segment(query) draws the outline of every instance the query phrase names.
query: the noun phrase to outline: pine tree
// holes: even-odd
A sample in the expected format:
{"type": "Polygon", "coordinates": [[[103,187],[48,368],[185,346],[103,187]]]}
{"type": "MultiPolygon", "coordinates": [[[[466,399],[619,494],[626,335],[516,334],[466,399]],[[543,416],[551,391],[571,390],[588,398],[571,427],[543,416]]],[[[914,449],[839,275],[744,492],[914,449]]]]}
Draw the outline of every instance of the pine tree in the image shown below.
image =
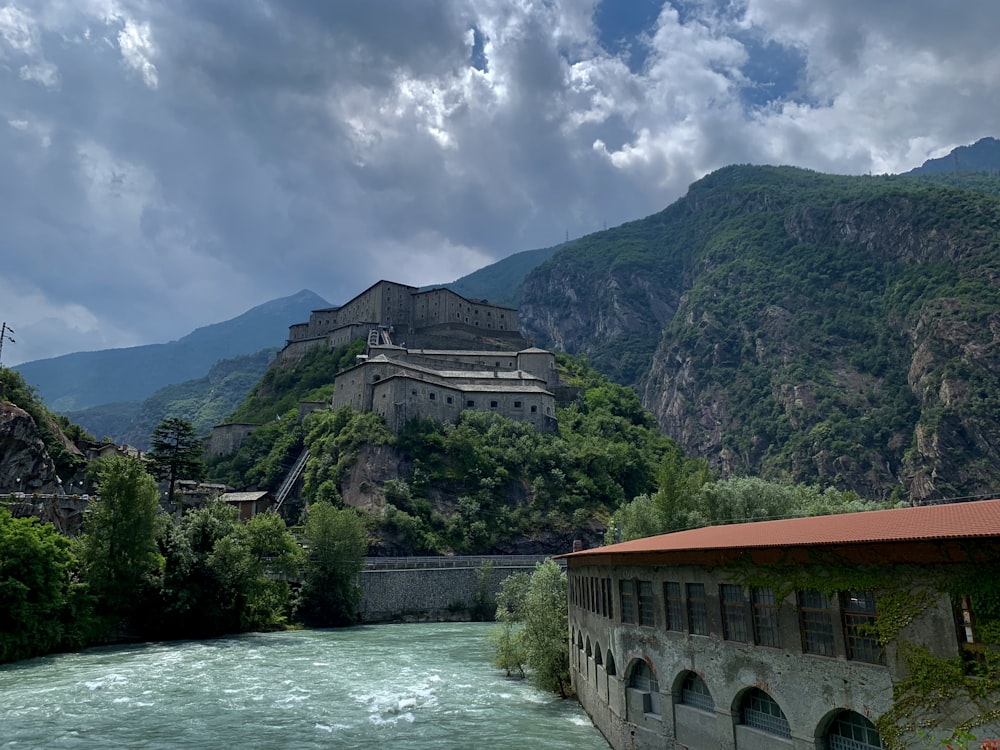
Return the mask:
{"type": "Polygon", "coordinates": [[[169,481],[168,501],[172,506],[174,498],[175,482],[180,478],[199,480],[205,475],[202,441],[197,435],[193,424],[178,417],[167,417],[162,420],[151,435],[151,450],[147,455],[150,465],[150,471],[156,479],[169,481]]]}

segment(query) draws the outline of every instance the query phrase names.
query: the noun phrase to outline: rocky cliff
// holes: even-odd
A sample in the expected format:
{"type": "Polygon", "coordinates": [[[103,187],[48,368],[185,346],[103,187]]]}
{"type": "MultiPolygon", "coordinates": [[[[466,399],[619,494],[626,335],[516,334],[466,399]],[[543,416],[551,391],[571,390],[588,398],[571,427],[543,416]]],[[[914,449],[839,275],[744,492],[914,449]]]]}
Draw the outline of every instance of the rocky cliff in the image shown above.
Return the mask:
{"type": "Polygon", "coordinates": [[[1000,386],[1000,203],[994,195],[903,178],[837,177],[788,168],[729,167],[694,184],[686,197],[655,216],[572,243],[526,279],[521,314],[523,325],[539,344],[584,353],[601,370],[636,387],[664,430],[694,455],[705,456],[722,475],[750,474],[835,485],[875,499],[892,496],[932,500],[994,493],[1000,484],[1000,426],[997,422],[1000,386]]]}
{"type": "Polygon", "coordinates": [[[47,451],[33,418],[27,412],[11,403],[0,401],[0,493],[23,492],[27,494],[38,493],[61,494],[62,490],[55,464],[47,451]]]}

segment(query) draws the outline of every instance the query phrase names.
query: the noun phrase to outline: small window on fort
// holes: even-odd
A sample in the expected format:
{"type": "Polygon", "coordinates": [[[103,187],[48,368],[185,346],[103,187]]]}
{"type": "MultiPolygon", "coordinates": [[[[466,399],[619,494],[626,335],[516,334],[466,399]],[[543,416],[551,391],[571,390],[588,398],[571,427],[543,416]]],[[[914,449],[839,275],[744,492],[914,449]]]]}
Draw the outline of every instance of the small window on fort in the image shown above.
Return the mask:
{"type": "Polygon", "coordinates": [[[683,614],[680,584],[677,582],[666,582],[663,584],[664,594],[665,616],[666,630],[682,632],[684,628],[683,625],[683,614]]]}
{"type": "Polygon", "coordinates": [[[686,586],[689,632],[693,634],[704,635],[708,634],[707,604],[704,584],[698,583],[688,583],[686,586]]]}
{"type": "Polygon", "coordinates": [[[752,615],[755,644],[772,647],[780,647],[778,624],[778,609],[773,590],[769,587],[752,588],[751,597],[752,615]]]}
{"type": "Polygon", "coordinates": [[[532,405],[530,408],[530,412],[532,413],[536,413],[537,411],[537,407],[536,405],[532,405]]]}
{"type": "Polygon", "coordinates": [[[635,623],[635,581],[631,579],[619,580],[619,591],[621,618],[622,623],[635,623]]]}
{"type": "Polygon", "coordinates": [[[640,625],[651,627],[655,625],[655,621],[653,591],[653,585],[651,581],[640,580],[638,583],[638,596],[637,600],[638,606],[638,619],[640,625]]]}
{"type": "Polygon", "coordinates": [[[411,390],[411,395],[417,396],[417,390],[413,389],[415,390],[411,390]]]}
{"type": "Polygon", "coordinates": [[[720,589],[720,597],[722,605],[723,635],[726,640],[748,643],[747,612],[747,607],[744,599],[742,587],[738,585],[728,584],[721,584],[720,589]]]}
{"type": "Polygon", "coordinates": [[[494,408],[498,408],[498,401],[494,400],[490,400],[490,407],[496,409],[494,408]]]}
{"type": "Polygon", "coordinates": [[[522,408],[522,402],[518,400],[514,400],[514,408],[522,408]]]}
{"type": "Polygon", "coordinates": [[[779,705],[771,696],[759,689],[752,687],[746,694],[740,708],[740,719],[741,723],[764,732],[788,739],[791,738],[790,726],[786,717],[779,705]]]}
{"type": "Polygon", "coordinates": [[[434,392],[431,392],[428,394],[429,400],[436,400],[436,395],[434,392]]]}
{"type": "Polygon", "coordinates": [[[715,709],[714,702],[710,692],[705,682],[698,675],[690,671],[682,684],[681,691],[681,703],[703,711],[714,713],[715,709]]]}
{"type": "Polygon", "coordinates": [[[845,641],[848,659],[875,664],[883,663],[882,652],[873,628],[876,615],[874,593],[864,591],[849,591],[842,594],[842,607],[845,641]]]}
{"type": "Polygon", "coordinates": [[[799,592],[799,609],[803,648],[803,652],[828,656],[834,656],[833,618],[832,609],[826,595],[818,591],[813,590],[799,592]]]}
{"type": "Polygon", "coordinates": [[[469,399],[471,400],[467,400],[466,405],[469,408],[474,408],[475,404],[474,400],[469,399]]]}
{"type": "Polygon", "coordinates": [[[446,403],[449,404],[453,404],[453,397],[451,396],[447,396],[446,399],[446,403]]]}

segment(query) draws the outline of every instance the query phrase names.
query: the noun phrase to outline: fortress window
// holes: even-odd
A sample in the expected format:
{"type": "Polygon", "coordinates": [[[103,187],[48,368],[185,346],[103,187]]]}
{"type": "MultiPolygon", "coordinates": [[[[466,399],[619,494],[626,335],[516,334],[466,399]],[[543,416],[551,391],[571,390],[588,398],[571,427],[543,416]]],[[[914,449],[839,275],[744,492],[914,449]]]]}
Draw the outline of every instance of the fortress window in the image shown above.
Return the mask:
{"type": "Polygon", "coordinates": [[[695,583],[686,584],[689,631],[691,634],[708,635],[707,603],[704,584],[695,583]]]}
{"type": "Polygon", "coordinates": [[[722,602],[723,634],[725,639],[744,643],[748,642],[746,607],[741,586],[729,584],[721,584],[720,589],[720,597],[722,602]]]}
{"type": "Polygon", "coordinates": [[[864,717],[852,711],[842,711],[833,721],[827,734],[827,746],[834,750],[881,750],[885,747],[874,725],[864,717]]]}
{"type": "Polygon", "coordinates": [[[683,615],[680,584],[677,582],[665,582],[663,585],[664,590],[665,616],[665,622],[667,630],[683,632],[683,615]]]}
{"type": "Polygon", "coordinates": [[[631,579],[626,579],[619,582],[619,589],[621,609],[621,619],[623,623],[635,623],[635,581],[631,579]]]}
{"type": "Polygon", "coordinates": [[[522,408],[522,402],[515,399],[514,404],[514,408],[518,408],[518,409],[522,408]]]}
{"type": "Polygon", "coordinates": [[[878,642],[871,628],[875,622],[875,604],[873,592],[850,591],[842,593],[842,605],[845,639],[848,659],[861,661],[874,664],[883,664],[883,656],[878,642]]]}
{"type": "Polygon", "coordinates": [[[710,691],[704,681],[695,672],[689,672],[682,685],[681,690],[681,703],[707,712],[714,713],[715,707],[710,691]]]}
{"type": "Polygon", "coordinates": [[[536,413],[537,411],[537,407],[536,405],[532,405],[530,408],[530,412],[532,413],[536,413]]]}
{"type": "Polygon", "coordinates": [[[467,400],[466,405],[469,408],[474,408],[475,404],[474,400],[469,399],[471,400],[467,400]]]}
{"type": "Polygon", "coordinates": [[[433,391],[428,394],[429,400],[434,400],[436,399],[436,395],[433,391]]]}
{"type": "Polygon", "coordinates": [[[651,581],[640,580],[638,583],[638,617],[640,625],[651,627],[655,625],[655,621],[653,591],[653,586],[651,581]]]}
{"type": "Polygon", "coordinates": [[[418,390],[415,389],[411,390],[411,395],[417,396],[417,391],[418,390]]]}
{"type": "Polygon", "coordinates": [[[751,589],[751,604],[755,643],[759,645],[773,647],[780,647],[777,612],[777,604],[775,600],[773,590],[768,587],[751,589]]]}
{"type": "Polygon", "coordinates": [[[831,607],[826,595],[817,590],[799,592],[800,623],[802,635],[803,652],[829,656],[834,656],[833,620],[831,607]]]}
{"type": "Polygon", "coordinates": [[[453,397],[451,396],[447,396],[446,399],[446,403],[449,404],[453,404],[453,397]]]}
{"type": "Polygon", "coordinates": [[[790,739],[791,735],[789,724],[785,715],[779,706],[770,695],[757,688],[748,690],[741,705],[740,714],[741,723],[767,733],[790,739]]]}
{"type": "Polygon", "coordinates": [[[490,400],[490,407],[494,409],[499,407],[498,406],[498,401],[494,400],[490,400]]]}

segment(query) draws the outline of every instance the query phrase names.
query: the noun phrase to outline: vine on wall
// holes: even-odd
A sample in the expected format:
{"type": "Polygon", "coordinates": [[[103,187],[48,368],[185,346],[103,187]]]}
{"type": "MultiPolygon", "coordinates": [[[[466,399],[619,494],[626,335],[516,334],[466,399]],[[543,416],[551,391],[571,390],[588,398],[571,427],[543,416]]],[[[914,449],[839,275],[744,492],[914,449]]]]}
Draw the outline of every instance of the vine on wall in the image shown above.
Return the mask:
{"type": "Polygon", "coordinates": [[[914,739],[932,733],[951,732],[947,742],[954,742],[970,735],[975,728],[1000,720],[1000,559],[925,568],[913,565],[869,566],[852,565],[824,551],[812,551],[808,564],[783,563],[761,567],[748,560],[732,568],[733,577],[746,587],[771,587],[778,602],[800,590],[817,590],[831,598],[845,591],[870,591],[875,593],[876,611],[872,632],[884,650],[893,649],[904,676],[894,680],[892,707],[874,722],[888,750],[908,748],[914,739]],[[942,594],[947,594],[958,612],[964,597],[973,604],[976,649],[951,658],[937,656],[924,645],[906,640],[902,632],[921,614],[933,606],[942,594]],[[949,726],[956,715],[968,716],[956,726],[949,726]]]}

